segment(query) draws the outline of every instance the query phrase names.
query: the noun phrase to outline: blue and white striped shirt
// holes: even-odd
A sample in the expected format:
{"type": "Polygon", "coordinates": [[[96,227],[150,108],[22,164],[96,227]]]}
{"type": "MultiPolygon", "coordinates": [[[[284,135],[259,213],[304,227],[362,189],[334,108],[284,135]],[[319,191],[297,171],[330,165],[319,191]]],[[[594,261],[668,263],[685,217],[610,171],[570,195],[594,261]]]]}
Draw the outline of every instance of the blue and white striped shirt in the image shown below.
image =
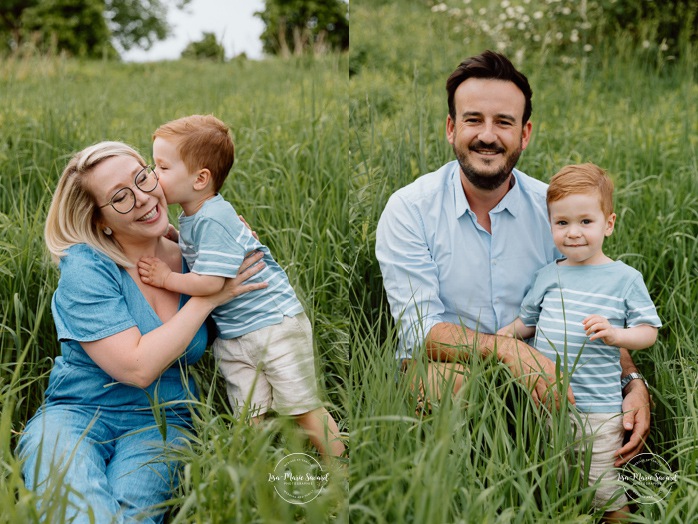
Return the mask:
{"type": "Polygon", "coordinates": [[[263,261],[267,267],[248,280],[248,283],[266,281],[269,287],[244,294],[215,309],[212,315],[220,338],[227,339],[235,338],[265,327],[281,323],[284,316],[294,316],[303,312],[303,308],[289,282],[286,274],[270,254],[269,249],[252,236],[251,231],[242,223],[232,205],[223,199],[219,194],[204,203],[198,212],[190,216],[179,215],[180,235],[179,244],[183,255],[191,271],[201,275],[212,275],[226,277],[234,277],[248,252],[255,250],[264,251],[263,261]]]}
{"type": "Polygon", "coordinates": [[[584,266],[563,266],[553,263],[543,268],[537,273],[534,284],[525,297],[521,306],[520,317],[526,326],[536,326],[535,347],[555,363],[559,356],[561,369],[570,374],[570,381],[578,409],[583,412],[596,413],[616,413],[621,411],[622,395],[620,384],[620,348],[606,345],[601,339],[590,341],[585,332],[582,322],[588,315],[597,314],[607,318],[613,327],[626,328],[645,324],[661,328],[661,322],[640,273],[619,260],[607,264],[584,266]]]}

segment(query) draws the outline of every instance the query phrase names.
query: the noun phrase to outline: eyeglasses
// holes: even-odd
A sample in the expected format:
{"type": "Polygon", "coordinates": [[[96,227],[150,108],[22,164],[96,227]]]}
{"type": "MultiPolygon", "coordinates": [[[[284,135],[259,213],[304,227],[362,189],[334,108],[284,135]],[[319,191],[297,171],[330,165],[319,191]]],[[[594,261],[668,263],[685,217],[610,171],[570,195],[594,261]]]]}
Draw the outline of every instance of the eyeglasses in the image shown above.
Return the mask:
{"type": "MultiPolygon", "coordinates": [[[[109,202],[99,207],[100,209],[105,207],[111,205],[115,211],[121,214],[127,214],[135,207],[136,201],[135,193],[131,187],[125,187],[120,189],[114,194],[109,202]]],[[[154,170],[153,166],[146,166],[134,176],[134,184],[141,192],[150,193],[158,186],[158,177],[154,170]]]]}

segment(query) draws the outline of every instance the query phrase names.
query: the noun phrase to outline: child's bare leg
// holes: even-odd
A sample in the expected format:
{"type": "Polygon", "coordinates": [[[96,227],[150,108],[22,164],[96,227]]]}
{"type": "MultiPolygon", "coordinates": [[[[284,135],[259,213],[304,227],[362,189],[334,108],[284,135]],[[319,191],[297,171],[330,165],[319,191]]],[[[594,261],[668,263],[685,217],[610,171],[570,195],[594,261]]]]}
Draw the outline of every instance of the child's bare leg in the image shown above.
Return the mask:
{"type": "Polygon", "coordinates": [[[630,510],[628,505],[624,506],[624,507],[614,511],[609,511],[604,513],[603,522],[608,523],[618,523],[627,522],[627,519],[631,516],[630,510]]]}
{"type": "Polygon", "coordinates": [[[256,427],[260,425],[264,421],[266,417],[266,413],[263,413],[249,418],[249,424],[254,427],[256,427]]]}
{"type": "Polygon", "coordinates": [[[340,438],[338,426],[332,417],[323,406],[308,412],[294,416],[296,421],[306,433],[314,447],[324,456],[341,456],[345,449],[345,447],[340,438]]]}

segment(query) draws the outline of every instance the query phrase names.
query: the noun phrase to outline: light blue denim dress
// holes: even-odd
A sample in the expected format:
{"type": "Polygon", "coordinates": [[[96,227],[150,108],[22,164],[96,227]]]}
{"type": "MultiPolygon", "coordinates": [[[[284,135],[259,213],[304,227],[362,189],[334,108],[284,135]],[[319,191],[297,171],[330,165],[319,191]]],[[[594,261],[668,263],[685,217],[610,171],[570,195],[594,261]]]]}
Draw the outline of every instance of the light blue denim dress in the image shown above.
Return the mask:
{"type": "MultiPolygon", "coordinates": [[[[28,423],[18,445],[19,456],[24,459],[23,472],[27,487],[52,498],[68,495],[69,505],[66,516],[75,516],[75,522],[89,522],[89,512],[93,512],[97,522],[162,522],[163,511],[147,509],[168,499],[177,481],[177,463],[164,458],[163,454],[168,447],[184,444],[185,432],[191,428],[191,401],[198,397],[197,387],[186,368],[201,359],[207,344],[206,326],[201,327],[182,356],[151,385],[144,389],[118,383],[98,367],[79,343],[100,340],[135,326],[145,335],[163,324],[129,274],[103,254],[84,244],[71,246],[60,263],[60,279],[52,303],[52,312],[61,346],[61,356],[56,358],[45,394],[45,402],[28,423]],[[65,474],[61,481],[57,469],[65,474]]],[[[183,296],[180,302],[180,309],[189,298],[183,296]]]]}

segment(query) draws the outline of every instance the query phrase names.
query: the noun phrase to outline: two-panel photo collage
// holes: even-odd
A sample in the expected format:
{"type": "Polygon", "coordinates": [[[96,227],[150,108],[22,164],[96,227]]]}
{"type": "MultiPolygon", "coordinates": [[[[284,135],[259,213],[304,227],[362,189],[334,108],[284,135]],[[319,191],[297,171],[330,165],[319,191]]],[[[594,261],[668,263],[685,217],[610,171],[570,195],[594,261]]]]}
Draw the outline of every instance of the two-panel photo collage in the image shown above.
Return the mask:
{"type": "Polygon", "coordinates": [[[636,2],[625,0],[265,0],[220,2],[216,0],[33,0],[0,7],[0,523],[380,523],[691,523],[698,512],[698,338],[695,306],[698,302],[698,81],[698,1],[636,2]]]}

